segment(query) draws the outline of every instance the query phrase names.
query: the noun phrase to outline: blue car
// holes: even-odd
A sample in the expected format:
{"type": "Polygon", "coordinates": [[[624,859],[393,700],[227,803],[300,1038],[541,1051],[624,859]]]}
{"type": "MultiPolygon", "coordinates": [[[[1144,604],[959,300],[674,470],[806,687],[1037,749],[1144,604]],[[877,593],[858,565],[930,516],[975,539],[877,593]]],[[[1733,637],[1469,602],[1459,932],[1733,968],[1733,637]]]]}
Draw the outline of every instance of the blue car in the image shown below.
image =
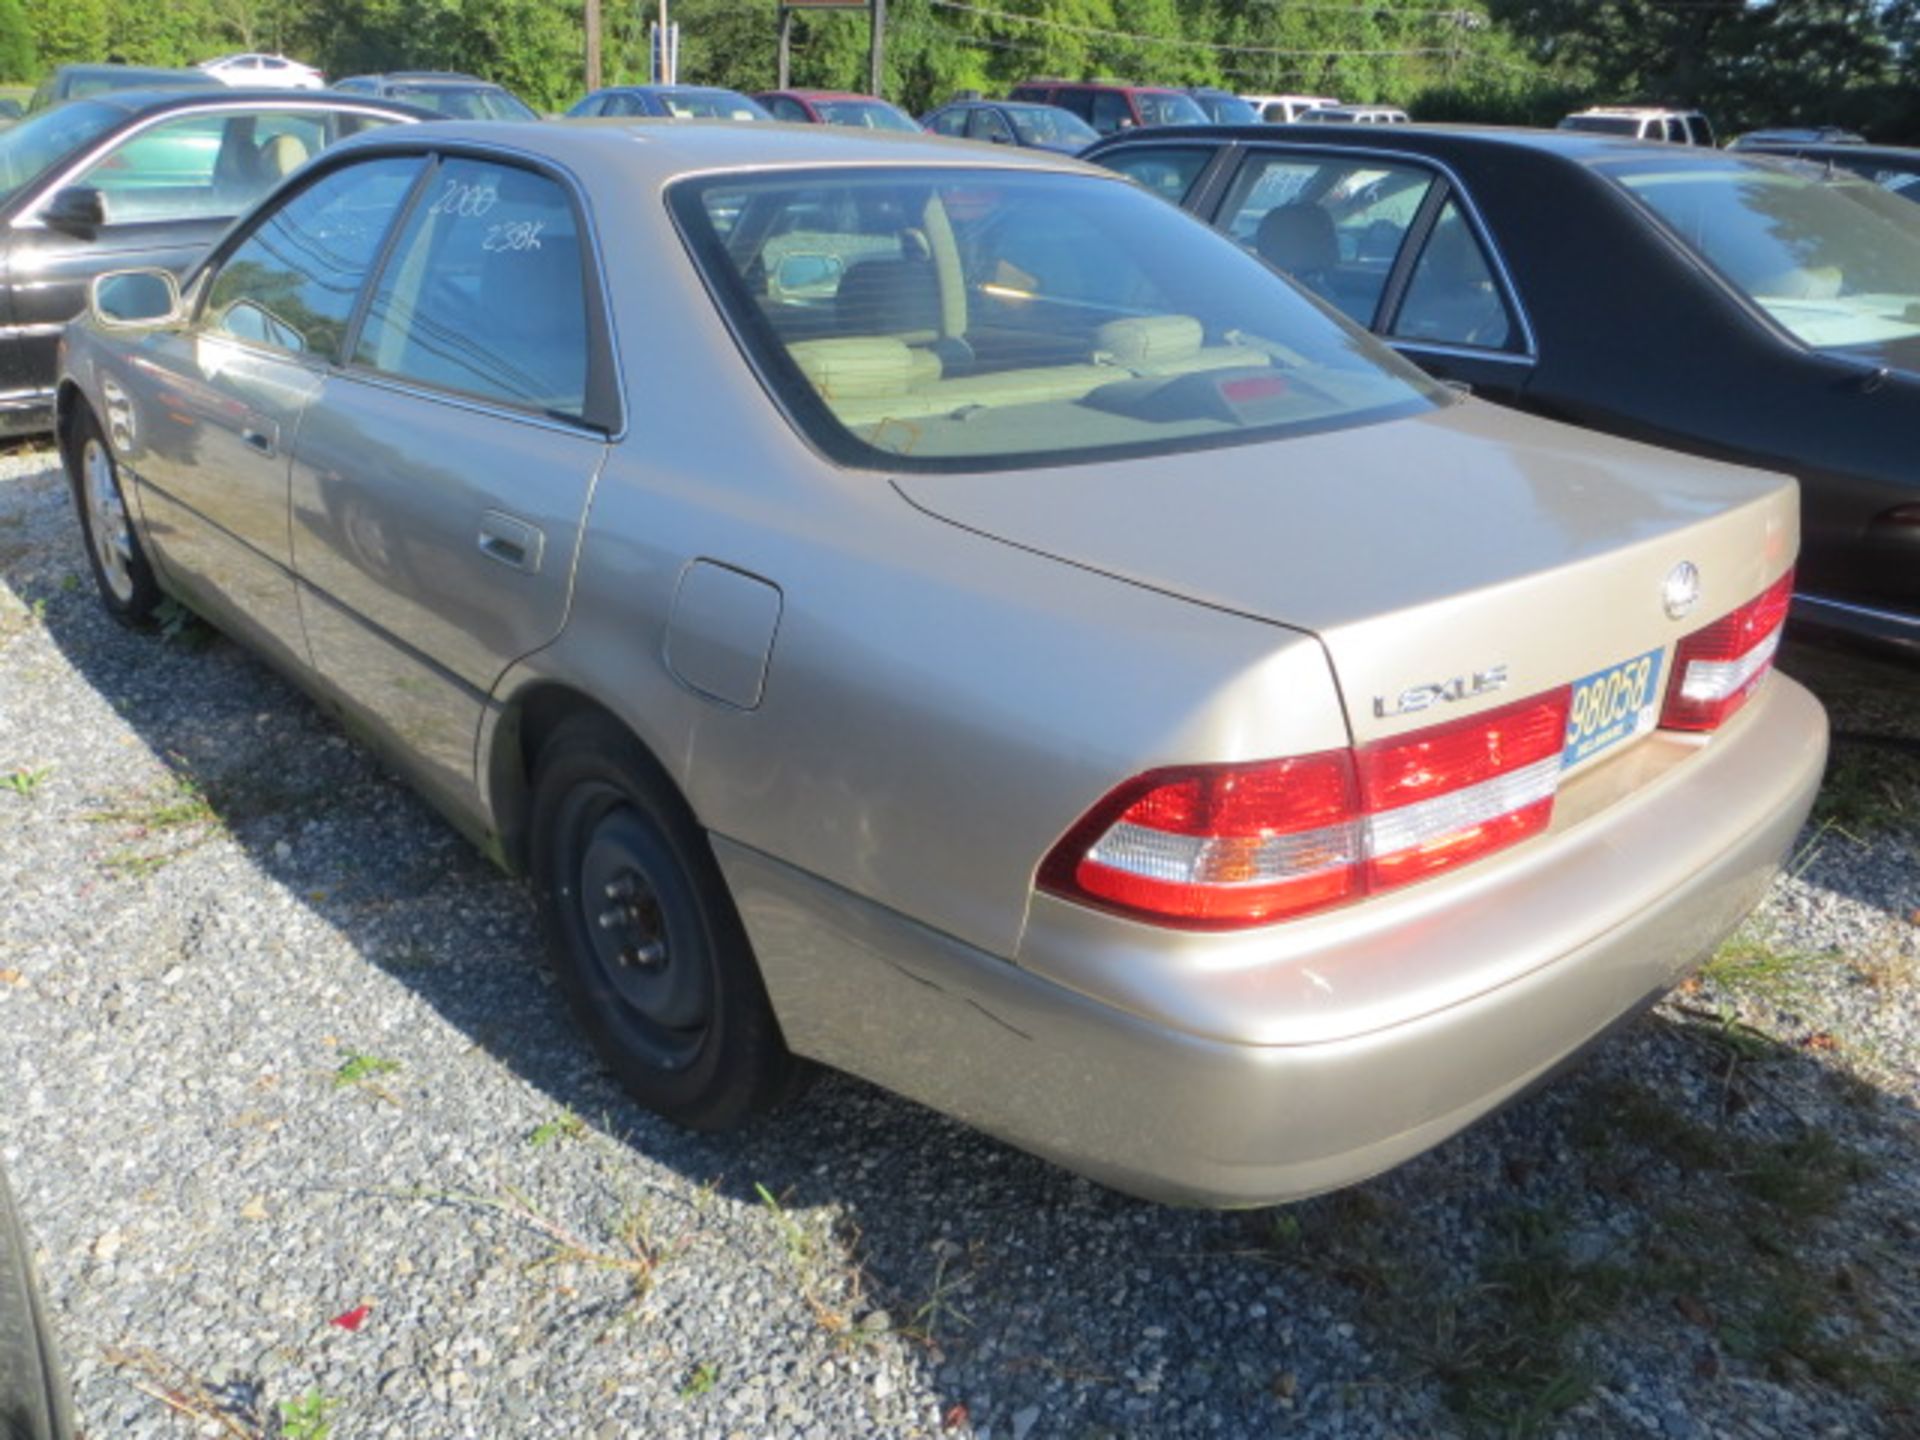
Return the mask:
{"type": "Polygon", "coordinates": [[[769,121],[774,118],[761,103],[735,91],[720,87],[665,85],[633,85],[602,88],[587,95],[565,113],[570,117],[600,117],[625,116],[742,121],[769,121]]]}

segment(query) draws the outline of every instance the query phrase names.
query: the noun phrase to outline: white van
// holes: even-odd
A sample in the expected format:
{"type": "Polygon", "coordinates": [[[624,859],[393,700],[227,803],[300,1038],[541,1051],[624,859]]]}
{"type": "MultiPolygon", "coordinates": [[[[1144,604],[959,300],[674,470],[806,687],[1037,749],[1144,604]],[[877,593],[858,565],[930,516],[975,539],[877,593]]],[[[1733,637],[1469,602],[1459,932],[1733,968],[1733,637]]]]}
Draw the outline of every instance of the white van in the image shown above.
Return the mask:
{"type": "Polygon", "coordinates": [[[1341,104],[1337,97],[1290,94],[1275,95],[1244,95],[1240,97],[1254,107],[1265,121],[1275,123],[1293,123],[1305,112],[1312,109],[1341,104]]]}

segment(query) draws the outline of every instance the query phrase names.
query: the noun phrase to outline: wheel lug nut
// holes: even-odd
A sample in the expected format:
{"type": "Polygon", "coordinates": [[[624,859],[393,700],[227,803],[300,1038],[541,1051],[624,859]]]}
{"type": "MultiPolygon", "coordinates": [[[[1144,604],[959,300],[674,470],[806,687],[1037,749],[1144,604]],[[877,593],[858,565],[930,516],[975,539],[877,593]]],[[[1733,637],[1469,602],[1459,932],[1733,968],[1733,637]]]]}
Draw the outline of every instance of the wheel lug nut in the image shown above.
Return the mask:
{"type": "Polygon", "coordinates": [[[634,894],[633,882],[630,877],[624,877],[606,884],[604,893],[607,899],[619,902],[630,901],[634,894]]]}
{"type": "Polygon", "coordinates": [[[613,930],[622,924],[626,918],[624,910],[617,908],[602,911],[598,917],[598,925],[604,930],[613,930]]]}

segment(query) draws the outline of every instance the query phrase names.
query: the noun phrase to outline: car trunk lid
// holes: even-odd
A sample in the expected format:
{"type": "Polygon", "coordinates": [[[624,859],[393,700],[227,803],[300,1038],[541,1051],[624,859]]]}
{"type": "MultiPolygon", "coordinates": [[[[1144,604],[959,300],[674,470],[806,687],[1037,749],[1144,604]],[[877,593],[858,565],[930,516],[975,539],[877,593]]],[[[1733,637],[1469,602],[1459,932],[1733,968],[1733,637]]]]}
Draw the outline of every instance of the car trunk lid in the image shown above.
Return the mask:
{"type": "Polygon", "coordinates": [[[1791,479],[1666,452],[1469,401],[1412,419],[1257,444],[1136,459],[991,473],[902,476],[895,484],[916,507],[979,533],[1175,596],[1316,634],[1330,655],[1355,743],[1365,743],[1581,680],[1646,656],[1639,678],[1650,692],[1625,733],[1644,731],[1665,684],[1673,642],[1751,599],[1789,568],[1798,545],[1797,493],[1791,479]],[[1668,614],[1667,582],[1688,564],[1698,573],[1697,599],[1681,616],[1668,614]]]}

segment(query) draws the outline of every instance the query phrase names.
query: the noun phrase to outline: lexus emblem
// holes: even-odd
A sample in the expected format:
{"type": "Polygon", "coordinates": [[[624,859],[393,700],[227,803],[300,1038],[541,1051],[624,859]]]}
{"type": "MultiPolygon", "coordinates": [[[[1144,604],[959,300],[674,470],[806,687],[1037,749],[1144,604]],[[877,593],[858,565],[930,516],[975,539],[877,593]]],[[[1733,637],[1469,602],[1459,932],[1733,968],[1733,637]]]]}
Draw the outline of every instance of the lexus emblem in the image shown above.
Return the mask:
{"type": "Polygon", "coordinates": [[[1687,615],[1694,607],[1700,596],[1700,576],[1697,567],[1691,561],[1683,561],[1670,571],[1662,585],[1662,601],[1666,614],[1671,618],[1677,620],[1687,615]]]}

